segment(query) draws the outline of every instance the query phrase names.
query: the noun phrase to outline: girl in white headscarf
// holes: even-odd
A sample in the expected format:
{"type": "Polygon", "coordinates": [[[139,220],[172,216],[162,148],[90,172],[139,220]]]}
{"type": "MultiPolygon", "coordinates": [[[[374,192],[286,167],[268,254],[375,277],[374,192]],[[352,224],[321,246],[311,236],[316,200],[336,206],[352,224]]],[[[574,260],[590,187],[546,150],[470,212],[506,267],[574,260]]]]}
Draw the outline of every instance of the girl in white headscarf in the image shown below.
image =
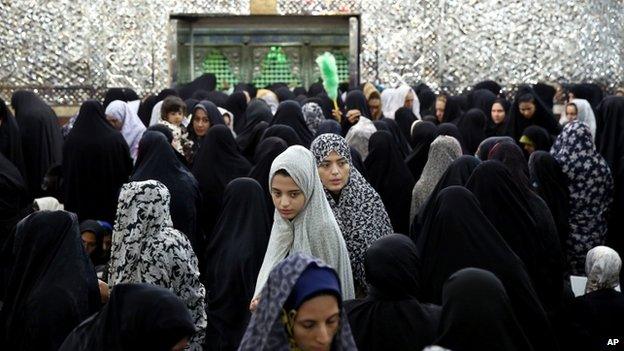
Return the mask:
{"type": "Polygon", "coordinates": [[[273,201],[275,205],[274,222],[264,260],[258,276],[251,308],[254,309],[261,298],[260,294],[273,267],[283,259],[296,251],[321,259],[336,270],[341,282],[343,299],[347,300],[355,297],[352,273],[348,251],[341,232],[327,199],[318,173],[315,159],[311,152],[302,146],[295,145],[288,148],[273,161],[270,171],[269,184],[273,201]],[[285,182],[287,186],[281,186],[285,182]]]}
{"type": "Polygon", "coordinates": [[[428,160],[424,168],[420,178],[416,183],[412,192],[412,201],[410,211],[410,225],[422,206],[436,186],[439,180],[452,162],[462,155],[462,150],[458,141],[454,137],[442,135],[436,138],[431,144],[428,155],[428,160]]]}
{"type": "Polygon", "coordinates": [[[108,105],[105,112],[107,119],[111,125],[120,131],[129,147],[131,156],[135,162],[138,154],[138,146],[141,138],[146,129],[138,116],[130,107],[126,102],[119,100],[115,100],[108,105]]]}
{"type": "Polygon", "coordinates": [[[592,139],[595,140],[596,134],[596,120],[595,115],[591,106],[587,100],[583,99],[572,99],[566,106],[565,110],[563,111],[562,116],[559,122],[563,125],[576,120],[588,126],[592,135],[592,139]]]}
{"type": "Polygon", "coordinates": [[[402,107],[406,107],[411,108],[415,116],[419,119],[421,118],[420,113],[420,104],[417,96],[411,87],[404,84],[395,89],[384,89],[381,95],[383,114],[385,118],[394,119],[394,115],[397,110],[402,107]]]}

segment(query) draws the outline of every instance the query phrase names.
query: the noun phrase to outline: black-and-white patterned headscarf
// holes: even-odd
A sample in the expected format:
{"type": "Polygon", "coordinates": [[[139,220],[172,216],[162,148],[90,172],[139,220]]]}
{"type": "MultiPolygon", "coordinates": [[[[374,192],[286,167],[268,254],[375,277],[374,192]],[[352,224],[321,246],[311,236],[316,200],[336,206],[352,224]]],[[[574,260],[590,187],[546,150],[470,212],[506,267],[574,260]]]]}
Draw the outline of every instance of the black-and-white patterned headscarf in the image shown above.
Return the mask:
{"type": "Polygon", "coordinates": [[[341,192],[337,202],[329,191],[325,189],[326,197],[335,216],[345,240],[349,252],[354,279],[356,287],[366,288],[366,282],[364,270],[364,262],[365,252],[372,243],[382,236],[394,233],[390,220],[383,203],[379,195],[360,173],[353,164],[349,146],[344,138],[335,134],[322,134],[315,139],[310,146],[318,167],[333,150],[348,161],[350,168],[349,180],[341,192]]]}
{"type": "MultiPolygon", "coordinates": [[[[328,267],[325,263],[310,256],[295,252],[279,263],[272,269],[265,285],[260,294],[261,298],[256,311],[253,315],[248,326],[238,350],[243,351],[249,350],[260,351],[264,350],[287,351],[291,350],[289,338],[284,324],[281,319],[283,307],[299,278],[309,265],[314,264],[320,267],[328,267]]],[[[344,309],[342,309],[340,327],[333,341],[332,350],[357,350],[344,309]]]]}
{"type": "Polygon", "coordinates": [[[307,102],[302,107],[302,112],[307,126],[314,135],[316,134],[318,127],[323,120],[325,120],[322,109],[317,103],[313,102],[307,102]]]}

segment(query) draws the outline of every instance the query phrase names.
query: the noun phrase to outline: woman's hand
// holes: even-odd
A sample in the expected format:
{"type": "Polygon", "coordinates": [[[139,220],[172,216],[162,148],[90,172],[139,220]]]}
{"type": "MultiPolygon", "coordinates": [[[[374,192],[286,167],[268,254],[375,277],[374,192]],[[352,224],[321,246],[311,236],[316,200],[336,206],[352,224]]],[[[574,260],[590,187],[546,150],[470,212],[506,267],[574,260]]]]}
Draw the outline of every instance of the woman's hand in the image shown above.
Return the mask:
{"type": "Polygon", "coordinates": [[[342,117],[342,111],[341,113],[340,109],[332,109],[332,115],[337,122],[341,123],[342,117]]]}
{"type": "Polygon", "coordinates": [[[255,297],[251,302],[249,308],[249,309],[252,313],[255,312],[259,303],[260,299],[259,297],[255,297]]]}
{"type": "Polygon", "coordinates": [[[347,118],[350,124],[356,124],[359,120],[359,118],[361,115],[360,111],[356,109],[352,109],[352,110],[347,111],[347,118]]]}
{"type": "Polygon", "coordinates": [[[98,278],[98,283],[100,292],[101,300],[102,304],[108,303],[110,292],[108,285],[103,281],[99,279],[98,278]]]}

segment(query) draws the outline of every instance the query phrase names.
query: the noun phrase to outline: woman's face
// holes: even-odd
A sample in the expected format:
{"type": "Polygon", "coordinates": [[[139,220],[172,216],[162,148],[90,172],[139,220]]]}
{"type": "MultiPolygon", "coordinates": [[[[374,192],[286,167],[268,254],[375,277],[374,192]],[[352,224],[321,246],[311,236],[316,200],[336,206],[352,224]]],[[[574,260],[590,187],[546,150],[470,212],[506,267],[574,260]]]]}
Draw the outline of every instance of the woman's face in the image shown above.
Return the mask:
{"type": "Polygon", "coordinates": [[[96,234],[90,231],[85,231],[81,233],[81,236],[83,244],[83,245],[88,255],[91,255],[95,250],[97,246],[96,235],[96,234]]]}
{"type": "Polygon", "coordinates": [[[186,337],[181,340],[175,345],[171,348],[171,351],[181,351],[185,349],[188,345],[188,338],[186,337]]]}
{"type": "Polygon", "coordinates": [[[578,113],[577,109],[575,105],[567,105],[566,108],[566,115],[569,120],[569,121],[573,121],[577,119],[578,115],[578,113]]]}
{"type": "Polygon", "coordinates": [[[108,122],[111,126],[117,130],[121,130],[123,126],[123,122],[120,120],[112,116],[108,115],[107,114],[106,118],[108,122]]]}
{"type": "Polygon", "coordinates": [[[529,119],[533,118],[536,108],[535,104],[532,102],[520,102],[519,105],[519,110],[523,117],[527,119],[529,119]]]}
{"type": "Polygon", "coordinates": [[[344,157],[340,156],[336,151],[332,151],[321,163],[318,167],[319,174],[322,183],[326,189],[335,194],[338,194],[348,183],[350,172],[350,166],[348,160],[344,157]]]}
{"type": "Polygon", "coordinates": [[[271,182],[271,194],[274,206],[284,220],[291,220],[297,216],[302,210],[305,204],[305,197],[303,193],[291,177],[280,174],[275,174],[271,182]]]}
{"type": "Polygon", "coordinates": [[[375,120],[376,120],[380,117],[382,112],[381,107],[381,100],[377,98],[372,98],[368,100],[368,104],[369,110],[372,116],[370,117],[375,120]]]}
{"type": "Polygon", "coordinates": [[[535,151],[535,149],[534,145],[525,143],[523,146],[524,150],[530,155],[531,154],[535,151]]]}
{"type": "Polygon", "coordinates": [[[435,112],[436,118],[440,124],[443,120],[445,110],[446,102],[443,100],[437,99],[435,105],[435,112]]]}
{"type": "Polygon", "coordinates": [[[502,123],[505,119],[505,111],[503,107],[500,103],[495,103],[492,105],[491,112],[491,117],[492,121],[496,124],[498,124],[502,123]]]}
{"type": "Polygon", "coordinates": [[[327,295],[321,295],[304,302],[297,311],[294,323],[293,336],[298,347],[305,351],[330,351],[333,340],[338,331],[340,324],[340,312],[337,300],[335,296],[327,295]]]}
{"type": "Polygon", "coordinates": [[[197,136],[202,137],[205,135],[210,127],[210,122],[208,118],[207,112],[201,109],[196,109],[195,114],[193,120],[193,128],[197,136]]]}
{"type": "Polygon", "coordinates": [[[407,95],[404,102],[404,107],[411,109],[413,108],[413,104],[415,97],[414,93],[410,89],[410,91],[407,95]]]}

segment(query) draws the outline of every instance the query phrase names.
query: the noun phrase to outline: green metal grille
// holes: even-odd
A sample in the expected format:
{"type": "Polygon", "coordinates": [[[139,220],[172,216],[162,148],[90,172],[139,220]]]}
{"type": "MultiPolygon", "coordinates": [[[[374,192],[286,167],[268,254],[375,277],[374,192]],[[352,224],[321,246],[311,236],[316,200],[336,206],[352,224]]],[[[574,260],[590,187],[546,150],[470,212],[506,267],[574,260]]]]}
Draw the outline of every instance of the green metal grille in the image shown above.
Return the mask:
{"type": "Polygon", "coordinates": [[[282,48],[277,46],[272,46],[264,58],[260,65],[260,73],[253,78],[253,82],[256,87],[265,87],[268,85],[279,82],[285,83],[291,86],[297,86],[301,85],[301,79],[298,75],[293,73],[292,66],[292,62],[282,48]]]}
{"type": "Polygon", "coordinates": [[[202,66],[205,73],[214,73],[217,79],[217,90],[226,90],[230,87],[237,84],[239,81],[237,77],[232,73],[228,59],[224,56],[220,50],[215,49],[211,49],[203,62],[202,66]]]}

